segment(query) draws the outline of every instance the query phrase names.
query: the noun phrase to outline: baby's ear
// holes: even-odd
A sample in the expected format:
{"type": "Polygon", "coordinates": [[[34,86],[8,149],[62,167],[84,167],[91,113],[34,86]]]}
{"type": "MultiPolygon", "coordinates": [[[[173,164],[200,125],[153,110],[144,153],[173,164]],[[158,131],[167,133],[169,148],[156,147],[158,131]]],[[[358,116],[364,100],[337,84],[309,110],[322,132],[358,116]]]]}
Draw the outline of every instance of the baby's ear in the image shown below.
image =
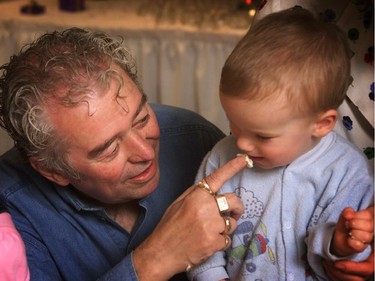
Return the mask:
{"type": "Polygon", "coordinates": [[[320,138],[325,136],[334,129],[336,123],[338,118],[338,114],[336,109],[330,109],[320,114],[316,120],[314,127],[313,136],[320,138]]]}
{"type": "Polygon", "coordinates": [[[40,163],[36,157],[30,157],[29,161],[30,161],[31,166],[43,176],[49,180],[58,184],[62,186],[65,186],[69,184],[70,182],[68,178],[61,175],[60,174],[50,170],[46,168],[40,163]]]}

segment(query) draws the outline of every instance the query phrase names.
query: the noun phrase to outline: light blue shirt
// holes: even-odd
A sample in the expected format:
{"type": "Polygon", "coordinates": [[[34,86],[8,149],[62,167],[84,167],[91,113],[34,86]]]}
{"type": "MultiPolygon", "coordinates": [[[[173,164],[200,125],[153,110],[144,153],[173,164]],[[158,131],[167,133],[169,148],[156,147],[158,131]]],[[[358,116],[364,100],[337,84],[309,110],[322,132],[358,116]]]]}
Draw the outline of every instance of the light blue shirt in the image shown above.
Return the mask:
{"type": "MultiPolygon", "coordinates": [[[[204,281],[224,279],[229,277],[233,280],[315,280],[328,280],[321,265],[323,258],[333,260],[338,259],[329,253],[331,238],[337,221],[342,210],[350,206],[356,210],[363,209],[373,204],[373,178],[363,154],[347,141],[333,132],[320,141],[318,145],[286,167],[265,170],[255,167],[251,169],[246,168],[231,179],[222,187],[221,193],[236,192],[241,198],[245,206],[245,212],[238,222],[238,226],[232,238],[232,244],[225,254],[221,252],[210,258],[205,264],[190,271],[189,277],[204,281]]],[[[196,179],[202,178],[233,158],[239,153],[233,136],[229,136],[217,144],[202,164],[196,179]]],[[[367,257],[370,251],[369,246],[364,253],[346,258],[359,259],[367,257]]]]}

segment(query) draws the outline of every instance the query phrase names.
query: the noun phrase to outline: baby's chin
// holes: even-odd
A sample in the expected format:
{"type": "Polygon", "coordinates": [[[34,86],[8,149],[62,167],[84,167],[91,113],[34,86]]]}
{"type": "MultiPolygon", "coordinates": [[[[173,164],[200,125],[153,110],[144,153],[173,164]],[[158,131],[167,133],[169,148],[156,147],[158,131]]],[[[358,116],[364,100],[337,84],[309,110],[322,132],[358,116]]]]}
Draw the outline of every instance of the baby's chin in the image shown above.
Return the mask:
{"type": "Polygon", "coordinates": [[[254,166],[255,167],[260,168],[265,170],[269,170],[276,169],[282,167],[283,167],[289,164],[290,163],[278,163],[272,162],[265,158],[264,158],[257,160],[253,158],[254,166]]]}

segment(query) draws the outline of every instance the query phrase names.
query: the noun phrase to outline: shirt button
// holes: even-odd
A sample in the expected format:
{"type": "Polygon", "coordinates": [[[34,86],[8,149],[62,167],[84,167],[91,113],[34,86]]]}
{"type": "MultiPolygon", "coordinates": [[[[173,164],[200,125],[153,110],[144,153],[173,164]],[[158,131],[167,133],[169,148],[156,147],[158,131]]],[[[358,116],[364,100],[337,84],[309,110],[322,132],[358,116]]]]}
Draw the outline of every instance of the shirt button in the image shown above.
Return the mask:
{"type": "Polygon", "coordinates": [[[287,280],[290,281],[294,281],[295,279],[295,277],[293,273],[288,273],[287,276],[287,280]]]}
{"type": "Polygon", "coordinates": [[[285,222],[284,226],[285,226],[286,229],[291,229],[292,227],[292,223],[290,222],[285,222]]]}

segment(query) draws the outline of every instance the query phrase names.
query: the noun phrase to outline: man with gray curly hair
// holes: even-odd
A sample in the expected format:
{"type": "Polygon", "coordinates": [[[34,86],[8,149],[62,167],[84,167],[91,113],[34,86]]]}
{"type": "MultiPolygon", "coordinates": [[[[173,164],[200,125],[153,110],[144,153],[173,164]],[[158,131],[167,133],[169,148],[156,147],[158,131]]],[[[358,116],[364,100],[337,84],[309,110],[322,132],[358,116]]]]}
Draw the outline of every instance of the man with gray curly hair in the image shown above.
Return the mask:
{"type": "MultiPolygon", "coordinates": [[[[168,106],[150,105],[139,83],[134,60],[122,43],[100,33],[73,28],[64,31],[45,34],[11,58],[9,63],[1,67],[0,90],[0,123],[14,140],[16,146],[0,158],[0,204],[11,216],[25,243],[31,280],[163,280],[174,278],[184,280],[184,275],[175,275],[203,261],[214,252],[228,246],[229,238],[244,207],[235,194],[227,194],[226,199],[232,214],[225,222],[230,223],[232,229],[224,234],[225,225],[213,196],[201,188],[192,186],[197,169],[204,156],[223,135],[215,126],[193,112],[168,106]]],[[[208,188],[216,192],[225,181],[246,165],[241,157],[205,178],[208,188]]]]}

